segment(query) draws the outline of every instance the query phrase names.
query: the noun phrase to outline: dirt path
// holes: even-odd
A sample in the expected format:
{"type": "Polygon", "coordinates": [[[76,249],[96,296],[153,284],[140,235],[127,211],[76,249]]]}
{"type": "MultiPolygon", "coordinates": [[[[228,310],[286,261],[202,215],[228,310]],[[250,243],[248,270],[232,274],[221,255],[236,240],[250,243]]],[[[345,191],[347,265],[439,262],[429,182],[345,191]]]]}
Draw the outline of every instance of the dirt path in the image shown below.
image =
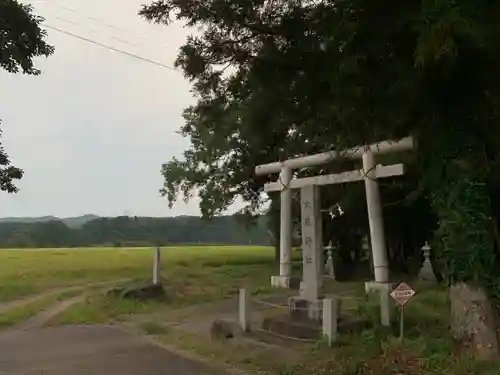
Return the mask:
{"type": "Polygon", "coordinates": [[[105,286],[111,284],[116,284],[124,282],[129,281],[129,279],[120,279],[120,280],[97,282],[91,283],[66,287],[61,287],[49,290],[33,296],[25,297],[16,300],[5,302],[0,302],[0,314],[5,312],[11,309],[17,308],[38,300],[42,298],[48,297],[59,294],[64,292],[81,291],[85,289],[90,287],[101,286],[105,286]]]}
{"type": "Polygon", "coordinates": [[[28,330],[36,328],[40,328],[44,326],[50,320],[63,312],[71,306],[77,303],[85,300],[86,295],[83,294],[67,300],[61,301],[57,303],[51,307],[40,312],[34,316],[16,326],[11,328],[11,330],[28,330]]]}
{"type": "MultiPolygon", "coordinates": [[[[53,327],[45,327],[46,323],[73,305],[86,299],[86,292],[74,297],[56,302],[51,306],[25,321],[0,333],[0,375],[122,375],[165,375],[218,375],[241,374],[243,372],[229,369],[230,373],[223,370],[214,368],[200,361],[197,357],[156,341],[139,330],[138,320],[151,321],[157,320],[164,324],[177,326],[177,329],[206,337],[214,318],[234,318],[237,307],[236,301],[226,301],[195,306],[174,311],[151,314],[131,319],[132,325],[112,326],[99,324],[93,325],[73,325],[53,327]]],[[[246,350],[258,350],[285,356],[295,354],[269,344],[253,342],[254,340],[241,338],[237,344],[246,350]]],[[[28,303],[42,297],[67,291],[83,291],[90,286],[111,284],[115,282],[96,283],[52,290],[36,296],[8,303],[10,308],[28,303]]],[[[265,298],[266,302],[272,304],[285,302],[281,298],[265,298]]],[[[269,306],[258,306],[259,310],[269,306]]]]}
{"type": "MultiPolygon", "coordinates": [[[[58,302],[29,319],[14,327],[0,332],[0,375],[141,375],[145,374],[152,375],[230,375],[221,369],[217,369],[168,349],[143,336],[130,332],[119,326],[99,325],[77,325],[53,327],[43,327],[47,322],[73,305],[85,299],[86,293],[58,302]]],[[[83,291],[90,286],[104,286],[121,282],[121,281],[106,282],[54,289],[35,296],[6,303],[0,305],[0,312],[22,306],[38,299],[68,291],[83,291]]]]}

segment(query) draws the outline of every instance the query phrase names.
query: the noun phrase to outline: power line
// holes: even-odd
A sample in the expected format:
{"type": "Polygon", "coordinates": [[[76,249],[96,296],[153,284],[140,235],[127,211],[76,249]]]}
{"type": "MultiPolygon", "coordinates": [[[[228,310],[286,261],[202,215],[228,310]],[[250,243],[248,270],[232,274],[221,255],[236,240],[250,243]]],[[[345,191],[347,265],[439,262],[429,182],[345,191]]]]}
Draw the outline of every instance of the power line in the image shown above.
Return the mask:
{"type": "Polygon", "coordinates": [[[44,23],[43,26],[47,28],[73,37],[99,46],[122,54],[136,59],[156,65],[173,71],[178,71],[175,68],[159,62],[143,57],[139,55],[122,50],[96,41],[92,39],[81,36],[67,31],[44,23]]]}
{"type": "MultiPolygon", "coordinates": [[[[101,24],[107,27],[117,30],[121,30],[130,31],[129,29],[122,27],[117,26],[106,22],[98,18],[84,14],[76,10],[63,5],[58,4],[53,2],[51,2],[51,4],[58,8],[63,9],[69,12],[76,14],[93,21],[101,24]]],[[[145,40],[149,39],[144,36],[138,35],[135,36],[138,37],[144,40],[145,40]]]]}
{"type": "MultiPolygon", "coordinates": [[[[76,9],[68,7],[64,5],[58,3],[54,0],[35,0],[34,3],[39,2],[43,4],[48,4],[53,7],[61,9],[83,17],[93,21],[101,24],[109,28],[117,30],[121,30],[129,32],[133,32],[135,36],[143,40],[148,40],[149,38],[143,35],[138,35],[134,32],[126,27],[120,26],[115,25],[102,20],[102,19],[92,16],[86,14],[76,9]]],[[[29,2],[33,4],[33,0],[29,2]]]]}
{"type": "MultiPolygon", "coordinates": [[[[56,16],[53,17],[61,21],[77,26],[82,27],[92,32],[98,33],[98,31],[90,27],[86,26],[74,21],[66,19],[62,17],[56,16]]],[[[122,43],[128,44],[128,45],[132,46],[137,47],[137,44],[132,43],[128,41],[117,37],[111,36],[108,37],[122,43]]]]}

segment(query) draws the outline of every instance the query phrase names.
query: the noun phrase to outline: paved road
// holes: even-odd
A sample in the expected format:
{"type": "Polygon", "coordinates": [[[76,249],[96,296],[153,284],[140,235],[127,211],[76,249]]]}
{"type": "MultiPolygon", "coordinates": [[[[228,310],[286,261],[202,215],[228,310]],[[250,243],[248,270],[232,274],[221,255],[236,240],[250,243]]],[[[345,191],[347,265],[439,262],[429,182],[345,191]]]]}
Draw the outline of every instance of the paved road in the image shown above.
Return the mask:
{"type": "Polygon", "coordinates": [[[118,327],[102,325],[90,326],[67,326],[50,328],[25,330],[18,330],[0,333],[0,375],[228,375],[221,371],[217,371],[204,364],[198,363],[162,349],[150,343],[146,340],[133,335],[118,327]]]}

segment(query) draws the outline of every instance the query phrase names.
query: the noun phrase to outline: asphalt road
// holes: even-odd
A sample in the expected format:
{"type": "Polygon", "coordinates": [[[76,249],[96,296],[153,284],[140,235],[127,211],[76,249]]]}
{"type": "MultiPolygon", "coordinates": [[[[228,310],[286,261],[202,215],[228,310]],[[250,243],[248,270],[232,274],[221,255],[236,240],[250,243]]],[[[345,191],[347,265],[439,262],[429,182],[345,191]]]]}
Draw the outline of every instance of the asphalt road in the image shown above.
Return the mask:
{"type": "Polygon", "coordinates": [[[203,364],[177,355],[152,344],[143,338],[133,335],[118,327],[102,325],[90,326],[66,326],[49,328],[11,331],[0,333],[0,375],[228,375],[203,364]]]}

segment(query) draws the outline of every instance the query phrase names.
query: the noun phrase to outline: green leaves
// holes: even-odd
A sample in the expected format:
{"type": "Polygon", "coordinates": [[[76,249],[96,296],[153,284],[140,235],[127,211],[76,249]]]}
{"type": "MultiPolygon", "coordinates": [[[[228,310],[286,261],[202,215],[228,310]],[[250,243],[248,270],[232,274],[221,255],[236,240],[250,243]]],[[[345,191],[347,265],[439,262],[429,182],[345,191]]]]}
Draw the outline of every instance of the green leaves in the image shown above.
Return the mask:
{"type": "Polygon", "coordinates": [[[48,57],[54,52],[54,48],[45,42],[46,32],[40,28],[43,19],[33,14],[31,6],[21,4],[15,0],[4,0],[0,2],[0,67],[11,73],[16,73],[21,72],[25,74],[38,75],[40,71],[34,67],[33,58],[40,56],[48,57]]]}
{"type": "MultiPolygon", "coordinates": [[[[20,72],[25,74],[36,75],[40,74],[40,70],[36,69],[33,61],[35,57],[52,55],[54,48],[45,42],[46,32],[39,27],[43,19],[34,15],[31,6],[21,4],[15,0],[2,0],[0,3],[0,67],[10,73],[16,73],[20,72]]],[[[14,181],[22,178],[24,174],[22,170],[11,165],[11,162],[0,143],[0,190],[10,193],[18,192],[18,188],[14,185],[14,181]]]]}
{"type": "Polygon", "coordinates": [[[416,54],[416,63],[423,66],[428,62],[438,61],[444,59],[455,60],[459,52],[458,50],[464,42],[481,48],[485,46],[486,39],[485,38],[488,28],[484,21],[490,7],[484,2],[481,4],[474,4],[468,1],[452,0],[425,0],[422,6],[420,32],[416,54]]]}
{"type": "MultiPolygon", "coordinates": [[[[4,191],[10,193],[14,193],[18,192],[18,188],[15,186],[14,181],[19,180],[23,177],[23,171],[20,169],[11,165],[11,161],[0,142],[0,191],[4,191]]],[[[0,137],[1,135],[1,129],[0,131],[0,137]]]]}
{"type": "MultiPolygon", "coordinates": [[[[143,8],[140,13],[149,20],[163,23],[175,18],[200,27],[201,35],[189,39],[180,52],[177,63],[193,83],[198,102],[186,112],[182,133],[192,141],[183,161],[173,160],[164,167],[165,193],[171,203],[179,195],[199,191],[204,215],[212,215],[224,209],[238,196],[242,196],[253,210],[257,207],[262,186],[270,177],[257,178],[252,171],[255,165],[300,155],[336,149],[414,134],[419,144],[416,161],[419,178],[407,178],[405,187],[392,191],[394,196],[406,196],[412,189],[425,192],[439,220],[438,243],[450,279],[492,285],[497,278],[498,258],[494,246],[491,217],[500,215],[498,189],[500,130],[498,125],[500,38],[500,3],[486,0],[412,0],[395,2],[390,0],[296,1],[163,0],[143,8]]],[[[331,196],[337,200],[344,190],[338,188],[331,196]]],[[[422,218],[429,213],[412,207],[422,218]]],[[[325,166],[322,173],[335,167],[325,166]]]]}

